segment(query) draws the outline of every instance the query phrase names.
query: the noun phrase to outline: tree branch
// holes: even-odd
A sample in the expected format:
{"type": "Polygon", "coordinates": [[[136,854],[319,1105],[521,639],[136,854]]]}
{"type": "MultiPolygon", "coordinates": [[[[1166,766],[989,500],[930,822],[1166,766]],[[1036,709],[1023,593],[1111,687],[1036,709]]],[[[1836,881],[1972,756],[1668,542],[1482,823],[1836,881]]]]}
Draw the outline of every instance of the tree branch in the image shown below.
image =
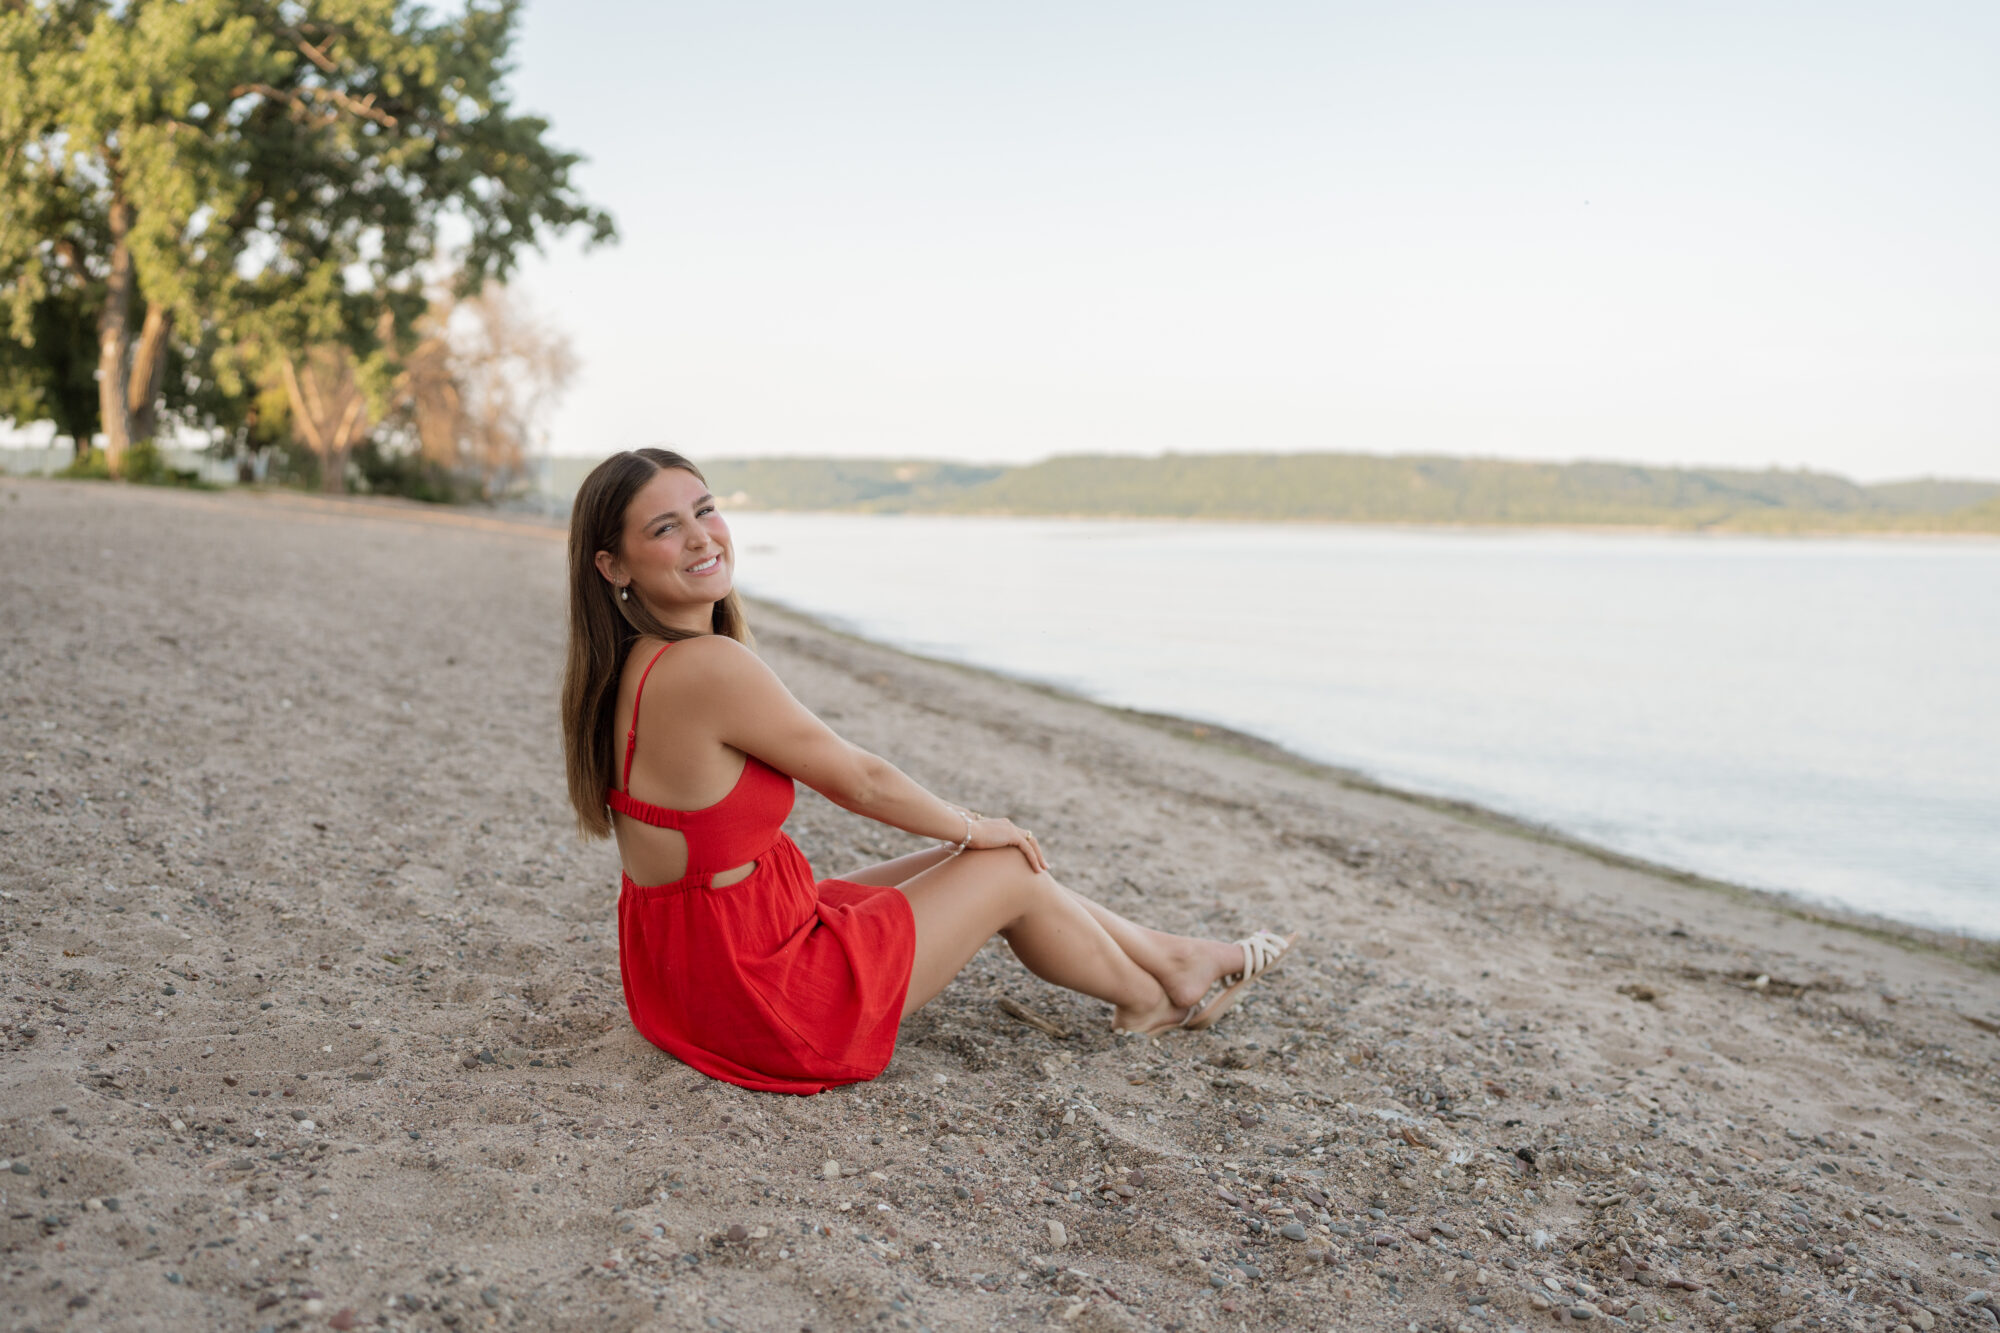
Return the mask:
{"type": "Polygon", "coordinates": [[[364,98],[357,98],[335,89],[320,87],[303,88],[289,93],[267,84],[242,84],[231,90],[231,100],[253,92],[302,110],[308,101],[329,103],[352,114],[393,129],[399,122],[396,117],[374,106],[375,94],[371,93],[364,98]]]}
{"type": "Polygon", "coordinates": [[[143,326],[134,350],[128,386],[128,405],[135,419],[143,428],[136,431],[139,436],[151,436],[154,408],[162,389],[168,340],[173,318],[170,310],[158,302],[149,300],[143,326]]]}
{"type": "Polygon", "coordinates": [[[258,206],[264,198],[265,190],[263,182],[255,182],[246,193],[246,197],[230,220],[228,226],[230,231],[238,231],[247,226],[255,214],[258,206]]]}
{"type": "Polygon", "coordinates": [[[310,60],[325,73],[332,74],[337,72],[337,65],[325,52],[300,35],[297,39],[297,48],[310,60]]]}
{"type": "Polygon", "coordinates": [[[365,398],[356,388],[335,431],[334,440],[335,457],[344,456],[360,436],[365,424],[365,398]]]}

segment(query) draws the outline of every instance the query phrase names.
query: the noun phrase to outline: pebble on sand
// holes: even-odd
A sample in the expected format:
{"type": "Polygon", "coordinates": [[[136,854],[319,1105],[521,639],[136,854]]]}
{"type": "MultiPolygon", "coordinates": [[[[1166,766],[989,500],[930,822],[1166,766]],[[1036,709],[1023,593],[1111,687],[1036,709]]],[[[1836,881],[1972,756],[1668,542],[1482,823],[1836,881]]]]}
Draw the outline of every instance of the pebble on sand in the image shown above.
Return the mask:
{"type": "Polygon", "coordinates": [[[829,1159],[823,1163],[820,1172],[822,1177],[828,1180],[838,1180],[841,1175],[841,1165],[836,1159],[829,1159]]]}
{"type": "Polygon", "coordinates": [[[1067,1232],[1062,1222],[1051,1219],[1047,1223],[1047,1230],[1050,1244],[1053,1249],[1063,1249],[1067,1243],[1067,1232]]]}

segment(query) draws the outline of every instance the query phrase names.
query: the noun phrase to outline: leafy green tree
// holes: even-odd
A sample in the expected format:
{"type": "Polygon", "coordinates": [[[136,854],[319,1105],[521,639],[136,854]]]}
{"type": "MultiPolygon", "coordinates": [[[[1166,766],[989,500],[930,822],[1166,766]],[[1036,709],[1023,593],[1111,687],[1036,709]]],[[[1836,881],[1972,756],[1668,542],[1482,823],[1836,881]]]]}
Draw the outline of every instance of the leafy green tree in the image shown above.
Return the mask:
{"type": "Polygon", "coordinates": [[[97,426],[97,343],[92,313],[71,293],[61,293],[33,302],[27,323],[32,343],[11,337],[0,339],[0,417],[20,422],[51,421],[59,437],[71,439],[79,453],[87,449],[97,426]]]}
{"type": "MultiPolygon", "coordinates": [[[[346,367],[377,416],[426,301],[425,279],[449,265],[470,294],[510,273],[520,251],[555,231],[581,226],[595,242],[613,238],[611,218],[585,201],[570,180],[579,157],[547,144],[547,122],[512,109],[504,85],[518,0],[479,0],[444,16],[399,0],[0,0],[0,293],[13,346],[0,366],[7,407],[50,399],[59,349],[43,340],[38,309],[88,311],[95,329],[97,417],[115,470],[130,442],[149,433],[157,413],[223,395],[244,413],[270,375],[303,389],[303,366],[346,367]],[[176,358],[186,374],[169,384],[176,358]]],[[[313,406],[294,391],[293,418],[307,418],[313,406]]]]}

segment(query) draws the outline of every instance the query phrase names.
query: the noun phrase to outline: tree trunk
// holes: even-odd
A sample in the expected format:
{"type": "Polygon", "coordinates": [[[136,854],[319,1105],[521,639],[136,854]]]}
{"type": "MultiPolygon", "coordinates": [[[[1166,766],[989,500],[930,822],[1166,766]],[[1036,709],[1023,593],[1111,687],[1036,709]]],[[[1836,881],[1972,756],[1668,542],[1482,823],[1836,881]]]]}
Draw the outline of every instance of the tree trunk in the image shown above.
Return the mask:
{"type": "MultiPolygon", "coordinates": [[[[325,491],[338,489],[328,480],[332,467],[325,440],[319,428],[319,403],[316,394],[309,398],[293,358],[287,355],[280,362],[291,413],[291,423],[322,463],[322,486],[325,491]]],[[[311,366],[309,361],[307,369],[310,377],[311,366]]]]}
{"type": "Polygon", "coordinates": [[[115,193],[108,214],[112,242],[104,303],[99,316],[99,392],[101,425],[105,435],[108,465],[113,475],[119,474],[132,438],[130,426],[128,356],[130,345],[129,319],[133,282],[133,263],[127,238],[131,221],[130,205],[115,193]]]}
{"type": "Polygon", "coordinates": [[[310,350],[305,357],[303,369],[288,355],[280,363],[294,427],[322,462],[322,490],[334,494],[345,492],[345,466],[351,449],[369,429],[366,397],[355,376],[351,355],[341,346],[324,346],[310,350]]]}
{"type": "Polygon", "coordinates": [[[156,302],[148,302],[146,316],[132,360],[128,391],[128,404],[131,414],[129,429],[134,440],[152,439],[157,433],[160,395],[163,388],[167,354],[166,346],[172,323],[172,312],[156,302]]]}
{"type": "Polygon", "coordinates": [[[366,428],[366,401],[357,388],[332,436],[332,464],[323,480],[328,481],[324,488],[331,493],[344,492],[345,467],[352,449],[366,428]]]}

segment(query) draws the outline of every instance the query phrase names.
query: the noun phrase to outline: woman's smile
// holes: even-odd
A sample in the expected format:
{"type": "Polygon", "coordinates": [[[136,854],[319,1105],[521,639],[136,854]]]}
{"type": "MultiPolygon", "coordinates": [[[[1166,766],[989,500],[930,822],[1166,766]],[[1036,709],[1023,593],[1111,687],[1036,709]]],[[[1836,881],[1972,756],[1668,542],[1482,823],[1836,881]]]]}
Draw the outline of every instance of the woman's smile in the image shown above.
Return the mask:
{"type": "Polygon", "coordinates": [[[648,614],[677,629],[696,634],[709,632],[717,606],[732,594],[734,552],[729,530],[704,482],[696,474],[680,468],[663,468],[639,488],[625,507],[618,553],[607,548],[595,553],[598,571],[622,601],[638,600],[648,614]]]}

